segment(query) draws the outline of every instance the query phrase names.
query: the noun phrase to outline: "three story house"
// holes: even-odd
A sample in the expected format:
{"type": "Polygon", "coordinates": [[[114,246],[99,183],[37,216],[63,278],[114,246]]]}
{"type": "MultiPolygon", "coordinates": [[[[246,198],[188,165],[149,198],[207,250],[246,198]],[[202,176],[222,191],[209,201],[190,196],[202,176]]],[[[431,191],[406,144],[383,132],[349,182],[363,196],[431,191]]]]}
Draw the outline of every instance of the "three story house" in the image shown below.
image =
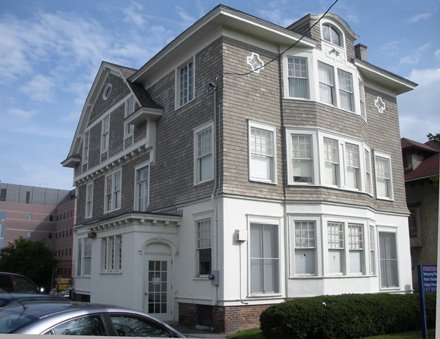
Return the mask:
{"type": "Polygon", "coordinates": [[[412,291],[409,235],[396,96],[414,89],[417,84],[368,63],[366,46],[354,43],[357,37],[344,20],[331,13],[321,16],[309,15],[285,28],[220,4],[178,36],[138,70],[103,62],[87,97],[69,153],[62,165],[73,168],[78,200],[74,246],[76,295],[84,299],[133,307],[165,320],[177,320],[188,325],[206,326],[223,333],[258,326],[260,313],[269,305],[297,297],[347,293],[401,292],[412,291]]]}

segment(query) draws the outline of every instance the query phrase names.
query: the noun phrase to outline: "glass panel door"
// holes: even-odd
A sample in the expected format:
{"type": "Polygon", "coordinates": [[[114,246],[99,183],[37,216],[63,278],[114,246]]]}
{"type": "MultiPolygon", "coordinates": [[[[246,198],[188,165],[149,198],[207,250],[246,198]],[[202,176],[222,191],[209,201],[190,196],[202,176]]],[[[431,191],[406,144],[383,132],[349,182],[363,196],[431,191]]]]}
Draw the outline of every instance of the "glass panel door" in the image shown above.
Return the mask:
{"type": "Polygon", "coordinates": [[[146,312],[153,315],[162,320],[168,320],[171,318],[171,314],[168,302],[170,281],[169,272],[170,264],[169,260],[148,260],[147,265],[147,270],[146,299],[146,312]]]}

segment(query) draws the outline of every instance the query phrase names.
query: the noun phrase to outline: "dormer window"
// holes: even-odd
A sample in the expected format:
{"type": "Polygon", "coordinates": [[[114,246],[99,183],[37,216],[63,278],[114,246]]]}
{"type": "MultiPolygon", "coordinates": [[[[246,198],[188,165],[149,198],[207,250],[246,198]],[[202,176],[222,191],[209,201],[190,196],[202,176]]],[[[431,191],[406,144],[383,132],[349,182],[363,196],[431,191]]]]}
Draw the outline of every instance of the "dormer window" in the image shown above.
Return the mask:
{"type": "Polygon", "coordinates": [[[338,46],[343,47],[342,36],[342,35],[338,29],[334,26],[328,23],[322,25],[322,36],[325,41],[329,42],[338,46]]]}

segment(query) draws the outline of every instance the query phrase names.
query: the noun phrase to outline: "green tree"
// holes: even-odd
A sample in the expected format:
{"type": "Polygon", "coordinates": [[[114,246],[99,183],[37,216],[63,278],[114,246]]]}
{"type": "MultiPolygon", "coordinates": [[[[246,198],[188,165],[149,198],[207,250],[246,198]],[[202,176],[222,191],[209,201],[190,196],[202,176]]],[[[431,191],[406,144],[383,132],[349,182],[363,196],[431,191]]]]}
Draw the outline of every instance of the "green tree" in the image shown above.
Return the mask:
{"type": "Polygon", "coordinates": [[[54,253],[43,241],[33,241],[29,239],[24,239],[23,237],[19,237],[12,243],[10,243],[0,251],[0,271],[18,273],[26,276],[30,278],[39,286],[45,287],[46,292],[50,290],[52,283],[52,278],[53,272],[56,267],[57,263],[54,253]]]}
{"type": "Polygon", "coordinates": [[[440,145],[440,133],[435,134],[429,133],[428,132],[427,137],[429,140],[434,142],[440,145]]]}

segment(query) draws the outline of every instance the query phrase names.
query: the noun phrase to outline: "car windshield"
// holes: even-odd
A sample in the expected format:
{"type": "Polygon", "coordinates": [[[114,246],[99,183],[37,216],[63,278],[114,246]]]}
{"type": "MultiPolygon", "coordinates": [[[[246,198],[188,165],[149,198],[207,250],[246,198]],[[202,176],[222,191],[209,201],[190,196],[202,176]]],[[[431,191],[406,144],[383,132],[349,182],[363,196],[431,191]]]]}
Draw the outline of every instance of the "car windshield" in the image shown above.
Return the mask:
{"type": "Polygon", "coordinates": [[[0,312],[0,333],[11,333],[20,328],[36,320],[36,318],[28,315],[24,314],[24,308],[23,312],[19,312],[6,309],[2,309],[0,312]]]}

